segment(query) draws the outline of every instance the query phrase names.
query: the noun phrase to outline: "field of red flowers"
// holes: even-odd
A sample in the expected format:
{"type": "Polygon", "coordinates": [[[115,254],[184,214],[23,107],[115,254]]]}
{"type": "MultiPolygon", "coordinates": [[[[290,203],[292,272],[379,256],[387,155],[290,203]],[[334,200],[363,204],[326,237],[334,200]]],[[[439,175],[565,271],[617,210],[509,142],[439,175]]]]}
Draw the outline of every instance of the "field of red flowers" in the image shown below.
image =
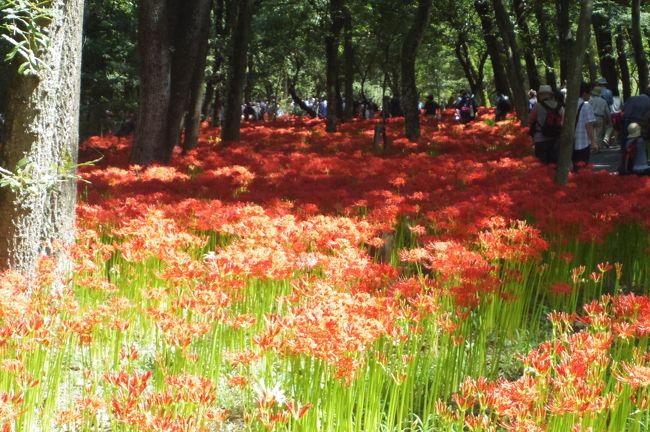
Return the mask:
{"type": "Polygon", "coordinates": [[[218,430],[339,431],[650,431],[650,297],[650,199],[650,179],[581,169],[565,188],[553,184],[553,168],[535,162],[527,133],[509,120],[493,125],[483,118],[467,127],[424,119],[422,140],[413,144],[401,138],[402,120],[389,120],[390,149],[383,154],[372,153],[373,121],[346,122],[337,134],[326,134],[322,121],[295,118],[244,124],[241,143],[222,143],[216,129],[204,128],[200,146],[186,154],[175,154],[173,166],[129,166],[130,139],[92,137],[82,147],[82,159],[103,159],[80,170],[77,245],[71,252],[75,265],[69,290],[51,291],[48,260],[42,262],[39,280],[29,284],[16,274],[0,277],[0,431],[214,431],[218,430]]]}

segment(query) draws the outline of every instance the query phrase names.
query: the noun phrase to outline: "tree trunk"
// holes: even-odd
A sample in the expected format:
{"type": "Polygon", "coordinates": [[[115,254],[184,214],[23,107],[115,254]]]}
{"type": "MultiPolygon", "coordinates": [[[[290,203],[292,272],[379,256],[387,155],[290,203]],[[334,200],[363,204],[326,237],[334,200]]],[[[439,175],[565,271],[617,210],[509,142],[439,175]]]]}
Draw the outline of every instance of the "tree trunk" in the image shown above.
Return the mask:
{"type": "Polygon", "coordinates": [[[501,32],[504,42],[507,60],[507,65],[506,70],[512,91],[512,97],[515,109],[521,122],[525,125],[528,115],[528,101],[525,83],[525,79],[521,65],[521,57],[519,51],[512,24],[509,19],[508,14],[503,4],[502,0],[492,0],[497,24],[501,32]]]}
{"type": "Polygon", "coordinates": [[[190,92],[190,102],[188,106],[188,112],[185,123],[185,136],[183,146],[184,151],[195,148],[198,144],[198,140],[200,132],[201,115],[206,92],[206,87],[204,82],[209,40],[209,34],[210,14],[206,13],[202,25],[202,33],[199,40],[199,50],[196,64],[194,68],[190,92]]]}
{"type": "Polygon", "coordinates": [[[632,16],[631,39],[634,51],[635,62],[636,62],[639,73],[639,88],[641,92],[647,88],[649,83],[649,75],[647,58],[644,49],[641,32],[640,19],[640,0],[632,0],[632,16]]]}
{"type": "Polygon", "coordinates": [[[169,34],[169,13],[167,1],[151,0],[142,0],[139,5],[138,16],[138,41],[140,57],[140,85],[139,110],[136,122],[135,138],[131,155],[131,162],[147,166],[165,154],[168,108],[171,95],[171,56],[169,34]]]}
{"type": "Polygon", "coordinates": [[[193,78],[197,68],[202,62],[199,58],[203,41],[200,39],[208,37],[206,29],[209,24],[209,15],[211,0],[197,0],[183,5],[174,11],[170,11],[172,19],[177,16],[172,47],[173,53],[171,75],[171,93],[166,124],[167,128],[164,153],[160,160],[168,163],[175,147],[180,143],[182,127],[185,114],[189,106],[193,78]]]}
{"type": "Polygon", "coordinates": [[[420,136],[419,111],[418,106],[419,99],[416,84],[415,64],[418,50],[427,27],[433,4],[433,0],[419,0],[418,7],[415,13],[414,19],[402,45],[401,58],[401,101],[405,122],[405,133],[407,138],[411,141],[416,141],[420,136]]]}
{"type": "Polygon", "coordinates": [[[598,78],[598,66],[596,63],[596,59],[592,48],[589,46],[585,54],[589,72],[590,82],[595,82],[598,78]]]}
{"type": "Polygon", "coordinates": [[[593,25],[600,63],[600,69],[603,76],[607,81],[614,96],[619,96],[618,79],[616,69],[616,58],[614,52],[610,18],[602,13],[599,12],[592,15],[593,25]]]}
{"type": "Polygon", "coordinates": [[[552,49],[551,48],[551,37],[548,31],[546,23],[550,22],[548,15],[544,9],[543,4],[543,0],[535,0],[534,5],[534,10],[538,26],[539,41],[542,58],[544,59],[544,64],[546,84],[551,85],[553,90],[557,90],[557,79],[554,66],[555,63],[552,49]]]}
{"type": "Polygon", "coordinates": [[[623,100],[626,100],[631,97],[631,82],[630,73],[626,51],[625,36],[623,25],[619,25],[617,29],[616,43],[617,49],[617,60],[620,71],[623,91],[623,100]]]}
{"type": "Polygon", "coordinates": [[[559,43],[560,63],[560,84],[564,83],[568,80],[569,68],[569,60],[571,52],[573,37],[571,30],[570,16],[569,12],[570,6],[570,0],[556,0],[556,7],[558,26],[559,43]]]}
{"type": "Polygon", "coordinates": [[[494,31],[490,10],[490,6],[488,0],[474,0],[474,7],[478,14],[480,19],[484,37],[488,54],[490,58],[493,72],[495,88],[497,93],[510,94],[510,92],[503,63],[500,56],[500,51],[498,40],[494,31]]]}
{"type": "Polygon", "coordinates": [[[325,40],[326,64],[326,71],[327,91],[326,89],[327,105],[326,132],[336,132],[339,112],[337,112],[338,104],[338,76],[339,68],[338,53],[340,33],[343,27],[343,23],[342,8],[343,4],[342,0],[330,0],[329,4],[330,24],[325,40]]]}
{"type": "Polygon", "coordinates": [[[513,10],[515,14],[517,22],[517,25],[520,30],[519,34],[523,43],[523,51],[529,85],[529,88],[538,89],[541,83],[534,53],[534,44],[531,36],[532,34],[527,22],[527,14],[525,0],[513,0],[512,2],[513,10]]]}
{"type": "Polygon", "coordinates": [[[228,81],[226,92],[224,111],[224,122],[221,137],[223,141],[239,141],[240,137],[240,124],[242,112],[241,108],[243,88],[246,75],[246,65],[248,48],[250,36],[250,28],[252,17],[252,6],[253,0],[242,0],[237,3],[238,10],[236,24],[233,29],[232,38],[232,49],[230,55],[228,81]]]}
{"type": "Polygon", "coordinates": [[[572,154],[574,146],[576,116],[577,112],[577,102],[579,97],[583,63],[584,59],[584,53],[589,43],[591,34],[590,31],[593,6],[593,0],[581,0],[581,9],[575,44],[572,43],[573,48],[570,52],[568,89],[565,110],[565,119],[562,132],[560,139],[560,150],[558,164],[555,179],[556,183],[564,185],[568,184],[568,175],[571,165],[572,154]]]}
{"type": "Polygon", "coordinates": [[[6,125],[4,136],[0,144],[0,166],[15,173],[20,160],[27,160],[24,168],[28,174],[29,188],[23,187],[16,190],[0,187],[0,269],[10,268],[32,276],[41,255],[52,255],[57,260],[58,276],[62,277],[68,266],[66,256],[55,248],[68,246],[74,243],[76,192],[76,173],[78,138],[83,0],[52,0],[47,7],[52,19],[48,24],[49,44],[39,56],[46,66],[35,76],[17,75],[16,64],[12,64],[11,83],[5,103],[6,125]]]}
{"type": "Polygon", "coordinates": [[[354,76],[354,53],[352,35],[353,37],[353,26],[352,17],[348,7],[345,7],[343,13],[344,11],[344,74],[345,78],[344,97],[345,100],[344,119],[349,120],[353,118],[354,114],[354,94],[353,90],[354,76]]]}
{"type": "Polygon", "coordinates": [[[226,6],[225,0],[216,0],[214,10],[215,32],[215,38],[220,42],[215,44],[213,69],[210,81],[212,85],[211,91],[207,93],[207,98],[208,110],[212,112],[212,116],[211,123],[213,127],[217,127],[221,125],[220,123],[219,114],[222,104],[222,91],[224,74],[222,70],[224,61],[224,42],[228,34],[223,18],[229,16],[226,6]]]}
{"type": "Polygon", "coordinates": [[[474,65],[471,58],[464,33],[460,32],[457,36],[457,40],[455,48],[455,54],[460,63],[466,77],[472,93],[479,99],[477,103],[482,104],[487,102],[484,94],[483,81],[483,73],[485,61],[487,60],[487,53],[482,54],[479,59],[479,65],[478,70],[474,65]]]}

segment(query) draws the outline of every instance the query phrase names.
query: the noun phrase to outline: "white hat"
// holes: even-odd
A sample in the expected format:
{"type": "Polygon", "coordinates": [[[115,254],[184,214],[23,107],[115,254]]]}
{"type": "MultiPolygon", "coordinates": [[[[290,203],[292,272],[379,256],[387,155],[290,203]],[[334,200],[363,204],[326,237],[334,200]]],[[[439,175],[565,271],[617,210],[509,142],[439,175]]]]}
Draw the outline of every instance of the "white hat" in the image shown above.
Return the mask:
{"type": "Polygon", "coordinates": [[[630,123],[628,127],[628,133],[627,137],[630,138],[637,138],[641,136],[641,128],[639,124],[637,123],[630,123]]]}
{"type": "Polygon", "coordinates": [[[553,91],[550,85],[542,85],[539,87],[538,94],[542,94],[544,93],[549,94],[553,94],[553,91]]]}

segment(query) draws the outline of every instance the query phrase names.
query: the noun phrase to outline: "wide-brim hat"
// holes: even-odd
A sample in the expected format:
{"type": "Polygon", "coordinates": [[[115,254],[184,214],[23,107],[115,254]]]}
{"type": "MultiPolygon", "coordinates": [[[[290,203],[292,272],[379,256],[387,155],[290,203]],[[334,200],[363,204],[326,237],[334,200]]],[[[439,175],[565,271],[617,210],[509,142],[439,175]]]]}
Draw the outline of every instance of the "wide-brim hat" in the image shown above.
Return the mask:
{"type": "Polygon", "coordinates": [[[630,123],[628,127],[628,133],[627,137],[630,138],[637,138],[641,136],[641,128],[639,124],[637,123],[630,123]]]}
{"type": "Polygon", "coordinates": [[[545,94],[549,94],[553,95],[554,94],[551,86],[549,85],[542,85],[540,87],[539,86],[538,95],[545,94]]]}
{"type": "Polygon", "coordinates": [[[597,86],[592,89],[591,94],[595,96],[600,96],[602,93],[602,88],[597,86]]]}
{"type": "Polygon", "coordinates": [[[596,82],[597,85],[607,85],[608,83],[608,81],[603,77],[600,78],[596,80],[596,82]]]}

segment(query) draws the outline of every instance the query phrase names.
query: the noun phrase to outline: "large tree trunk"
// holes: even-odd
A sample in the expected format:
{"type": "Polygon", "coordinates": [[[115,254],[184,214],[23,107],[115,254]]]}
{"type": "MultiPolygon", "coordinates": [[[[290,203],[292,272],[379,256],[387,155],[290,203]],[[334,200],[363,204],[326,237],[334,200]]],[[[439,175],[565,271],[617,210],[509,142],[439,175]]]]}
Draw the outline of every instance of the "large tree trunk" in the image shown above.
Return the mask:
{"type": "Polygon", "coordinates": [[[354,95],[353,91],[354,75],[354,54],[352,37],[353,29],[352,17],[348,7],[343,9],[344,15],[344,75],[345,79],[344,96],[345,101],[344,118],[346,120],[352,119],[354,110],[354,95]]]}
{"type": "Polygon", "coordinates": [[[241,108],[243,88],[246,75],[246,65],[252,16],[252,6],[253,0],[242,0],[237,3],[238,7],[236,25],[234,26],[231,40],[232,48],[230,55],[228,79],[224,110],[224,122],[221,137],[223,141],[239,141],[240,137],[240,124],[242,112],[241,108]]]}
{"type": "Polygon", "coordinates": [[[603,76],[608,82],[610,88],[614,96],[619,96],[618,79],[616,69],[616,60],[612,36],[611,25],[609,17],[599,12],[593,14],[592,18],[600,65],[600,69],[603,76]]]}
{"type": "MultiPolygon", "coordinates": [[[[228,19],[232,7],[227,7],[226,0],[216,0],[214,10],[215,32],[215,38],[220,42],[215,44],[214,53],[214,60],[210,82],[212,86],[206,96],[207,111],[212,113],[211,125],[214,127],[220,126],[220,111],[222,106],[224,73],[222,71],[224,63],[224,42],[229,32],[228,19]]],[[[231,18],[234,21],[236,17],[231,18]]]]}
{"type": "Polygon", "coordinates": [[[569,73],[568,89],[565,110],[565,119],[562,132],[560,139],[560,150],[558,164],[555,179],[556,183],[564,185],[568,184],[568,175],[571,165],[572,154],[574,146],[575,128],[577,109],[577,102],[579,97],[582,74],[582,70],[584,59],[584,54],[588,45],[591,35],[590,31],[593,6],[593,0],[581,0],[581,9],[576,39],[575,43],[571,44],[573,49],[570,50],[569,73]]]}
{"type": "Polygon", "coordinates": [[[645,91],[649,83],[649,75],[647,58],[644,49],[641,32],[640,21],[640,0],[632,0],[632,16],[631,39],[634,51],[635,62],[636,62],[639,73],[639,87],[640,91],[645,91]]]}
{"type": "Polygon", "coordinates": [[[327,91],[326,89],[327,105],[326,132],[336,132],[339,114],[338,109],[338,78],[339,66],[338,53],[340,34],[343,27],[343,23],[342,8],[343,4],[342,0],[330,0],[329,6],[330,24],[325,40],[326,62],[326,73],[327,91]]]}
{"type": "Polygon", "coordinates": [[[538,25],[539,42],[540,44],[541,56],[544,60],[545,78],[547,84],[552,86],[553,90],[557,90],[557,79],[554,66],[555,63],[551,43],[552,39],[545,24],[545,23],[550,22],[548,15],[544,9],[543,0],[534,0],[534,11],[538,25]]]}
{"type": "Polygon", "coordinates": [[[10,268],[32,275],[42,254],[55,255],[61,273],[66,270],[67,259],[54,248],[73,244],[74,240],[76,193],[76,165],[77,161],[83,0],[52,0],[47,7],[52,19],[47,26],[50,42],[39,56],[46,66],[35,76],[18,75],[14,63],[7,100],[4,105],[6,117],[6,130],[0,145],[0,166],[15,173],[21,160],[26,160],[27,183],[18,189],[0,188],[0,269],[10,268]]]}
{"type": "Polygon", "coordinates": [[[573,37],[571,30],[570,16],[569,12],[570,8],[570,0],[556,0],[556,7],[559,41],[560,67],[560,78],[561,84],[566,82],[568,80],[569,68],[569,62],[573,37]]]}
{"type": "Polygon", "coordinates": [[[173,150],[180,143],[181,133],[184,117],[189,105],[192,83],[196,69],[203,63],[199,58],[203,38],[209,37],[206,30],[209,23],[211,0],[196,0],[192,2],[184,3],[171,13],[170,17],[175,20],[174,39],[172,43],[173,56],[171,74],[171,93],[166,124],[167,128],[164,153],[162,158],[162,162],[168,162],[171,158],[173,150]]]}
{"type": "Polygon", "coordinates": [[[530,29],[527,22],[527,12],[524,0],[513,0],[512,2],[513,10],[515,14],[518,28],[520,29],[520,36],[523,43],[523,53],[526,66],[526,70],[530,88],[538,89],[541,83],[534,53],[534,46],[530,29]]]}
{"type": "Polygon", "coordinates": [[[204,81],[205,77],[205,72],[209,42],[209,34],[210,14],[206,13],[203,24],[197,61],[193,74],[190,93],[190,99],[185,124],[185,135],[183,145],[184,152],[185,151],[195,148],[198,144],[203,103],[205,98],[206,88],[204,81]]]}
{"type": "Polygon", "coordinates": [[[401,101],[405,122],[405,133],[407,138],[411,141],[416,141],[420,136],[419,114],[418,105],[419,99],[416,84],[415,64],[418,50],[427,27],[433,4],[433,0],[419,0],[418,7],[415,13],[414,19],[402,45],[401,58],[401,101]]]}
{"type": "Polygon", "coordinates": [[[169,34],[169,13],[167,1],[151,0],[143,0],[139,3],[138,18],[138,40],[140,56],[140,86],[139,109],[136,124],[135,137],[131,157],[131,161],[137,164],[147,165],[164,157],[167,128],[167,119],[169,103],[171,95],[171,56],[169,34]]]}
{"type": "Polygon", "coordinates": [[[617,54],[617,60],[620,71],[623,91],[623,100],[626,100],[631,97],[631,80],[630,73],[626,51],[625,36],[623,25],[618,24],[616,40],[617,54]]]}
{"type": "Polygon", "coordinates": [[[503,4],[502,0],[492,0],[497,24],[502,34],[506,50],[507,64],[506,70],[512,91],[512,98],[515,109],[521,122],[525,124],[528,116],[528,100],[525,85],[525,79],[521,64],[521,58],[515,36],[513,27],[509,19],[508,14],[503,4]]]}
{"type": "Polygon", "coordinates": [[[479,16],[488,53],[490,58],[493,71],[494,81],[496,92],[501,94],[510,94],[508,83],[506,79],[505,69],[501,59],[498,40],[494,31],[490,10],[490,6],[488,0],[474,0],[474,6],[479,16]]]}

